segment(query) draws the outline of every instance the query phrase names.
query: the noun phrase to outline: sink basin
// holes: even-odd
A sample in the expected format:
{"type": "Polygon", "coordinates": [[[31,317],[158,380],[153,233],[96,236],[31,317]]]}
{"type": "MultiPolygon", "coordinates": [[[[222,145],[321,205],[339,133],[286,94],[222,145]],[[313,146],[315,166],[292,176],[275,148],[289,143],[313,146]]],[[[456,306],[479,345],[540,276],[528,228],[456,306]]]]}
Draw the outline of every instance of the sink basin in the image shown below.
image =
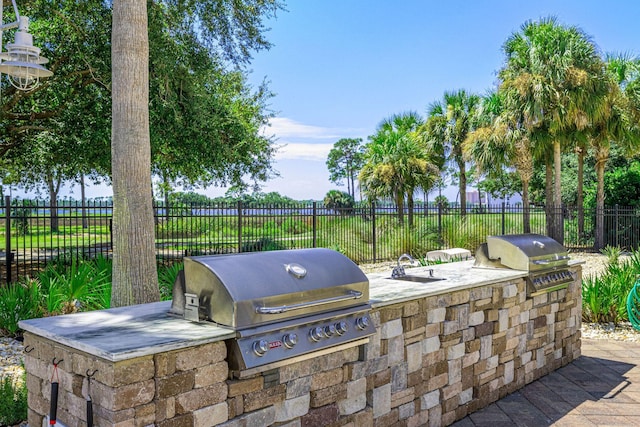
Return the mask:
{"type": "Polygon", "coordinates": [[[445,278],[438,277],[422,276],[418,276],[407,275],[403,276],[394,278],[390,277],[386,279],[393,280],[407,281],[414,282],[425,283],[429,283],[438,281],[445,280],[445,278]]]}

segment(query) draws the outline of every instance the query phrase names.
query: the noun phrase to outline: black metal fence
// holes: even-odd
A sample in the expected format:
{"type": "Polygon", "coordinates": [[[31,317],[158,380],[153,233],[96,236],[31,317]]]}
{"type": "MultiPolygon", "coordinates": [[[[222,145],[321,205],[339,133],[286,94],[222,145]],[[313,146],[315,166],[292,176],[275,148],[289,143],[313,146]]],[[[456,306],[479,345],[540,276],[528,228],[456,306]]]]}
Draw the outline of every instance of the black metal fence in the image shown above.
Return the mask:
{"type": "MultiPolygon", "coordinates": [[[[182,256],[300,248],[325,247],[340,251],[358,263],[373,262],[395,259],[404,252],[421,258],[430,250],[461,247],[474,251],[489,235],[523,233],[524,229],[522,205],[505,205],[467,207],[467,214],[462,216],[458,207],[419,204],[414,207],[411,219],[408,211],[399,212],[393,204],[362,205],[346,209],[335,209],[316,202],[281,205],[246,205],[239,202],[231,204],[160,206],[155,207],[156,251],[159,262],[173,262],[181,260],[182,256]]],[[[1,281],[7,283],[21,277],[33,275],[53,261],[69,262],[73,258],[91,258],[99,255],[110,256],[112,249],[112,206],[102,203],[81,203],[61,201],[55,207],[42,202],[12,201],[7,197],[0,212],[4,218],[4,225],[0,220],[0,237],[5,247],[0,251],[1,281]]],[[[626,249],[639,248],[640,217],[638,209],[614,206],[604,209],[605,244],[626,249]]],[[[593,250],[596,211],[585,211],[582,221],[576,209],[564,208],[556,215],[563,215],[564,245],[570,249],[593,250]]],[[[543,207],[530,207],[528,211],[530,233],[547,234],[547,215],[543,207]]]]}

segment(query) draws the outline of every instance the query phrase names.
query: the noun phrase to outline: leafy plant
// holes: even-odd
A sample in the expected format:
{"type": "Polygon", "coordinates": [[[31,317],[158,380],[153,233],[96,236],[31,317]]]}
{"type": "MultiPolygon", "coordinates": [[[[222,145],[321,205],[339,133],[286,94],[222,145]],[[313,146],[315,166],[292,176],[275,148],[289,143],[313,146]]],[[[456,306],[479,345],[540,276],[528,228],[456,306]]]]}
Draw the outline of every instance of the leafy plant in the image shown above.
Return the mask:
{"type": "Polygon", "coordinates": [[[60,272],[55,266],[48,268],[38,276],[47,308],[48,314],[66,314],[81,311],[108,308],[110,299],[111,270],[108,264],[103,260],[99,261],[100,269],[95,262],[85,262],[73,260],[71,264],[64,272],[60,272]]]}
{"type": "Polygon", "coordinates": [[[19,334],[18,322],[22,320],[39,317],[43,314],[40,305],[40,290],[39,283],[34,280],[26,280],[26,281],[10,284],[5,287],[0,287],[0,332],[6,335],[15,336],[19,334]]]}
{"type": "Polygon", "coordinates": [[[25,379],[26,373],[24,373],[21,379],[17,379],[7,376],[0,379],[0,425],[5,426],[11,426],[19,423],[27,418],[27,389],[25,385],[25,379]]]}
{"type": "Polygon", "coordinates": [[[607,256],[608,265],[609,264],[618,264],[621,253],[622,252],[620,248],[608,245],[600,251],[603,255],[607,256]]]}
{"type": "Polygon", "coordinates": [[[616,324],[622,321],[628,320],[626,304],[627,297],[635,282],[636,278],[640,273],[640,251],[636,251],[621,263],[609,263],[603,273],[599,276],[589,276],[584,279],[582,284],[583,302],[582,319],[587,322],[610,323],[616,324]]]}
{"type": "Polygon", "coordinates": [[[175,263],[168,266],[159,266],[158,271],[158,278],[161,300],[165,301],[167,300],[171,300],[173,296],[173,286],[177,277],[179,273],[183,268],[183,263],[175,263]]]}

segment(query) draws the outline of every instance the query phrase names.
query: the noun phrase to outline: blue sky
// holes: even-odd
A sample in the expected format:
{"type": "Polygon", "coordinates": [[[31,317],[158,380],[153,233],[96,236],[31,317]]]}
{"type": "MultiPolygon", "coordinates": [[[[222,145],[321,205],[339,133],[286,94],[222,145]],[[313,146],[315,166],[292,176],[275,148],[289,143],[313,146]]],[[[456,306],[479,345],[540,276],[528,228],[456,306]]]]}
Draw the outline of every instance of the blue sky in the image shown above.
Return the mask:
{"type": "Polygon", "coordinates": [[[360,137],[366,140],[382,119],[396,113],[413,110],[425,116],[429,104],[442,98],[444,91],[462,89],[481,94],[495,86],[497,72],[503,64],[502,43],[526,21],[554,15],[564,24],[578,26],[593,39],[602,52],[640,52],[640,3],[635,1],[456,1],[444,2],[409,0],[339,0],[307,1],[288,1],[287,10],[271,21],[268,37],[275,44],[272,49],[255,55],[251,68],[253,81],[257,83],[266,78],[276,95],[270,106],[277,114],[268,130],[278,138],[278,144],[283,145],[274,165],[281,175],[264,186],[264,191],[276,191],[294,198],[320,199],[332,188],[347,189],[330,184],[325,164],[326,157],[333,144],[342,137],[360,137]]]}
{"type": "MultiPolygon", "coordinates": [[[[256,86],[265,78],[275,95],[270,106],[276,115],[266,133],[275,136],[281,148],[273,164],[281,176],[264,184],[263,192],[276,191],[296,199],[322,199],[329,189],[345,189],[329,182],[325,161],[332,144],[342,137],[359,137],[366,141],[385,117],[406,111],[415,111],[424,116],[429,104],[442,98],[444,91],[462,89],[482,94],[495,85],[497,72],[503,63],[502,43],[526,21],[554,15],[564,24],[578,26],[591,36],[602,52],[640,53],[640,2],[629,0],[589,1],[498,1],[338,0],[289,0],[285,10],[269,23],[268,38],[274,45],[270,50],[256,53],[250,66],[252,83],[256,86]]],[[[211,196],[224,194],[224,189],[199,190],[211,196]]]]}

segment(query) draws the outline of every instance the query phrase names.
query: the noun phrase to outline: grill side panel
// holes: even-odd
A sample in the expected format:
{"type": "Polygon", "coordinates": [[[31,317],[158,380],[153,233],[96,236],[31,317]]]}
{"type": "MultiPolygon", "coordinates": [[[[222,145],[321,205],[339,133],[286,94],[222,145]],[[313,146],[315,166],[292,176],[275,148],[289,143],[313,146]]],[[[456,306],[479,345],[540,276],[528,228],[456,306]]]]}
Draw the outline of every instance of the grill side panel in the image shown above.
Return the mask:
{"type": "Polygon", "coordinates": [[[236,323],[236,307],[235,302],[227,290],[222,284],[218,276],[205,265],[196,261],[188,257],[184,257],[185,292],[197,295],[199,299],[199,311],[200,318],[208,319],[225,326],[234,326],[236,323]]]}

